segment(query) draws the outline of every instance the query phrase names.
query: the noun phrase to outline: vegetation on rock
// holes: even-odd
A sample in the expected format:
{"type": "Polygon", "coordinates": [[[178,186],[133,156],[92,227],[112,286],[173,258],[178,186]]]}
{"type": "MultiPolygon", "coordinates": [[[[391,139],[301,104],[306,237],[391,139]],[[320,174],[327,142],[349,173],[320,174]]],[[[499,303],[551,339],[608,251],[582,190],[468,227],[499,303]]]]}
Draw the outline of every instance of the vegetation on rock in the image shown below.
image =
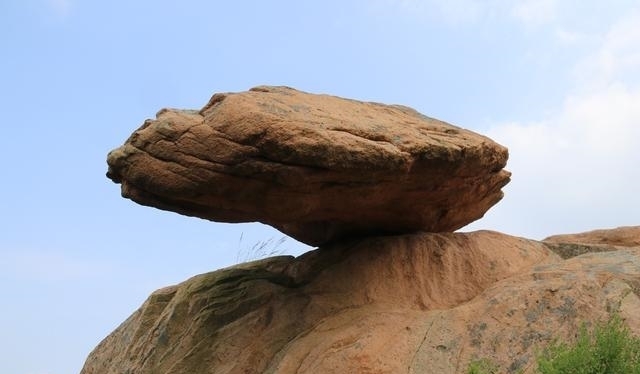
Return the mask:
{"type": "MultiPolygon", "coordinates": [[[[640,374],[640,337],[633,336],[629,329],[618,315],[614,315],[607,321],[596,324],[592,331],[588,330],[586,324],[583,324],[575,342],[571,344],[558,340],[552,341],[538,356],[536,373],[545,374],[640,374]]],[[[487,359],[481,359],[470,362],[467,374],[494,374],[499,372],[499,367],[487,359]]]]}

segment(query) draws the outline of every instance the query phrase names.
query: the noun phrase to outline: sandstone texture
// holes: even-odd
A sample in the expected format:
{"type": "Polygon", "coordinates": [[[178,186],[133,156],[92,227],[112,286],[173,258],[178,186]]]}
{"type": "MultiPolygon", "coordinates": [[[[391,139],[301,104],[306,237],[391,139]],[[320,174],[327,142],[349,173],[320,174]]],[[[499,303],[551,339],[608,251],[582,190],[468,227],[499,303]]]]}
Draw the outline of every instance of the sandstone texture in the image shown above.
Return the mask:
{"type": "Polygon", "coordinates": [[[582,233],[574,234],[555,235],[544,239],[545,242],[552,243],[571,243],[582,244],[607,245],[621,247],[635,247],[640,246],[640,226],[626,226],[613,229],[603,229],[590,231],[582,233]]]}
{"type": "Polygon", "coordinates": [[[564,258],[572,257],[586,253],[595,252],[613,251],[629,247],[636,247],[640,246],[640,226],[628,226],[611,229],[603,229],[575,234],[571,234],[555,235],[544,239],[544,242],[558,254],[564,258]]]}
{"type": "Polygon", "coordinates": [[[509,181],[510,173],[504,170],[508,155],[507,150],[486,137],[425,116],[408,107],[356,101],[333,96],[309,94],[291,88],[260,86],[247,92],[216,94],[200,111],[165,109],[160,111],[155,120],[147,120],[121,147],[109,153],[107,176],[122,186],[122,195],[140,204],[220,222],[263,222],[302,242],[312,245],[332,243],[344,238],[397,233],[453,231],[479,218],[503,197],[501,189],[509,181]]]}
{"type": "Polygon", "coordinates": [[[464,373],[470,360],[481,357],[489,358],[500,365],[501,373],[533,372],[535,351],[554,338],[572,339],[582,321],[595,321],[617,310],[634,332],[640,333],[640,246],[631,246],[620,250],[586,254],[566,259],[555,254],[546,243],[485,231],[470,233],[424,233],[356,239],[324,247],[298,257],[282,256],[240,265],[196,276],[178,285],[156,291],[139,309],[93,351],[86,362],[81,374],[284,373],[464,373]]]}

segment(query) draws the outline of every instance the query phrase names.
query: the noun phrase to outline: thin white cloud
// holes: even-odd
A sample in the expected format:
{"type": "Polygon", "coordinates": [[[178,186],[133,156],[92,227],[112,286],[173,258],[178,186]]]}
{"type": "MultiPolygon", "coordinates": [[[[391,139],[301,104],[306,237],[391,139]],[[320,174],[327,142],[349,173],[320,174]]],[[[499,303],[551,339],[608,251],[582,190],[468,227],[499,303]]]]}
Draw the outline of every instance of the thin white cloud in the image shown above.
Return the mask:
{"type": "Polygon", "coordinates": [[[430,4],[436,8],[440,14],[448,21],[458,23],[460,22],[475,21],[484,16],[484,13],[486,9],[482,3],[472,0],[432,0],[430,1],[425,1],[424,4],[430,4]]]}
{"type": "Polygon", "coordinates": [[[522,0],[520,1],[514,1],[512,4],[511,15],[528,27],[534,27],[549,23],[553,21],[557,18],[557,5],[556,0],[522,0]]]}
{"type": "Polygon", "coordinates": [[[599,89],[605,87],[613,81],[619,81],[627,84],[640,85],[640,43],[640,11],[636,10],[630,13],[614,25],[603,37],[601,47],[578,64],[576,71],[576,77],[580,83],[586,87],[582,89],[599,89]]]}
{"type": "Polygon", "coordinates": [[[513,181],[507,188],[507,196],[484,221],[506,231],[525,235],[544,236],[557,232],[553,228],[571,226],[578,230],[607,226],[640,224],[640,201],[636,189],[640,182],[640,149],[638,145],[640,132],[640,12],[631,12],[615,22],[605,34],[600,37],[601,43],[596,50],[577,63],[575,87],[565,100],[561,110],[539,121],[516,121],[494,125],[487,134],[510,149],[509,169],[514,172],[513,181]]]}
{"type": "Polygon", "coordinates": [[[65,18],[69,16],[72,6],[71,0],[47,0],[48,7],[50,8],[57,17],[65,18]]]}
{"type": "Polygon", "coordinates": [[[493,22],[497,19],[508,20],[515,20],[527,27],[537,26],[548,23],[556,19],[558,11],[556,0],[435,0],[379,0],[372,3],[380,10],[395,9],[411,17],[427,18],[453,24],[471,23],[487,21],[493,22]]]}
{"type": "Polygon", "coordinates": [[[410,18],[425,19],[453,24],[470,23],[483,19],[492,8],[496,0],[488,0],[484,1],[474,0],[378,0],[369,3],[376,11],[382,14],[387,14],[392,10],[410,18]]]}
{"type": "Polygon", "coordinates": [[[569,30],[561,27],[558,27],[555,31],[555,37],[557,41],[564,45],[574,45],[586,41],[590,39],[588,35],[573,30],[569,30]]]}

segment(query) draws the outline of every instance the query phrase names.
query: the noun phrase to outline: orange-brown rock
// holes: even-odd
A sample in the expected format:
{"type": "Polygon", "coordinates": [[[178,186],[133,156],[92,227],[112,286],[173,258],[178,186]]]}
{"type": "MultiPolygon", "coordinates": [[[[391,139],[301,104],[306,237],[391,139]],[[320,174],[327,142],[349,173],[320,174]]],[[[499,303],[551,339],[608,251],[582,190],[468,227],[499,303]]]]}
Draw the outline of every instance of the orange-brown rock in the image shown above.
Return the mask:
{"type": "Polygon", "coordinates": [[[128,319],[93,351],[85,363],[82,374],[283,373],[464,373],[470,360],[486,357],[500,365],[500,373],[533,372],[535,351],[554,338],[571,339],[583,321],[595,321],[617,310],[634,332],[640,332],[640,247],[601,253],[588,253],[565,261],[548,249],[545,243],[484,231],[472,233],[419,234],[361,239],[333,245],[295,258],[284,256],[241,265],[194,277],[180,284],[157,291],[128,319]]]}
{"type": "Polygon", "coordinates": [[[574,234],[553,235],[543,240],[546,242],[553,243],[569,243],[582,244],[605,245],[624,247],[635,247],[640,246],[640,226],[625,226],[612,229],[603,229],[574,234]]]}
{"type": "Polygon", "coordinates": [[[611,229],[604,229],[574,234],[553,235],[543,240],[552,250],[564,258],[568,258],[595,251],[600,252],[618,250],[627,247],[636,247],[640,246],[640,226],[628,226],[611,229]]]}
{"type": "Polygon", "coordinates": [[[313,245],[325,244],[342,238],[385,233],[405,233],[418,231],[439,232],[453,231],[479,218],[502,197],[501,189],[509,180],[510,174],[504,170],[508,155],[506,149],[485,137],[425,116],[408,107],[355,101],[326,95],[315,95],[284,87],[261,86],[242,93],[215,94],[201,111],[162,109],[155,120],[147,120],[121,147],[108,154],[109,177],[122,185],[122,195],[141,204],[216,221],[231,222],[259,221],[268,224],[301,241],[313,245]]]}

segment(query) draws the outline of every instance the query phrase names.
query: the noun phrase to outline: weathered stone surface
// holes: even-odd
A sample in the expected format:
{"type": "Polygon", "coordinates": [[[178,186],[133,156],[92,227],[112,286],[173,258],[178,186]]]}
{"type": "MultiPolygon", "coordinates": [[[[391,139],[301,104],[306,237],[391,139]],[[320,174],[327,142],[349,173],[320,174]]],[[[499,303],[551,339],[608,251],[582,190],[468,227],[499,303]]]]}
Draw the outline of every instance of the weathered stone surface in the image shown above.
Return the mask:
{"type": "Polygon", "coordinates": [[[623,247],[635,247],[640,246],[640,226],[625,226],[612,229],[606,229],[594,230],[582,233],[574,234],[555,235],[549,237],[543,240],[549,243],[572,243],[581,244],[604,245],[623,247]]]}
{"type": "Polygon", "coordinates": [[[630,247],[636,247],[640,246],[640,226],[628,226],[611,229],[604,229],[575,234],[570,234],[554,235],[543,240],[546,245],[556,253],[565,258],[569,258],[586,253],[597,252],[613,251],[630,247]]]}
{"type": "Polygon", "coordinates": [[[307,253],[299,258],[277,257],[197,276],[178,285],[157,291],[126,321],[94,350],[86,361],[82,374],[283,373],[464,373],[469,361],[478,357],[486,357],[498,363],[503,373],[533,372],[534,351],[555,337],[571,339],[582,321],[594,321],[617,309],[633,331],[640,332],[640,247],[601,253],[591,253],[565,260],[551,252],[544,243],[485,231],[466,234],[419,234],[354,240],[307,253]]]}
{"type": "Polygon", "coordinates": [[[147,120],[122,146],[108,154],[109,177],[122,185],[122,195],[141,204],[216,221],[231,222],[259,221],[268,224],[301,241],[313,245],[328,243],[341,238],[386,233],[403,233],[419,231],[438,232],[453,231],[479,218],[502,197],[501,189],[509,180],[510,174],[504,170],[508,155],[506,149],[485,137],[425,116],[407,107],[355,101],[326,95],[313,95],[285,87],[262,87],[239,93],[216,94],[201,111],[162,109],[155,120],[147,120]]]}

